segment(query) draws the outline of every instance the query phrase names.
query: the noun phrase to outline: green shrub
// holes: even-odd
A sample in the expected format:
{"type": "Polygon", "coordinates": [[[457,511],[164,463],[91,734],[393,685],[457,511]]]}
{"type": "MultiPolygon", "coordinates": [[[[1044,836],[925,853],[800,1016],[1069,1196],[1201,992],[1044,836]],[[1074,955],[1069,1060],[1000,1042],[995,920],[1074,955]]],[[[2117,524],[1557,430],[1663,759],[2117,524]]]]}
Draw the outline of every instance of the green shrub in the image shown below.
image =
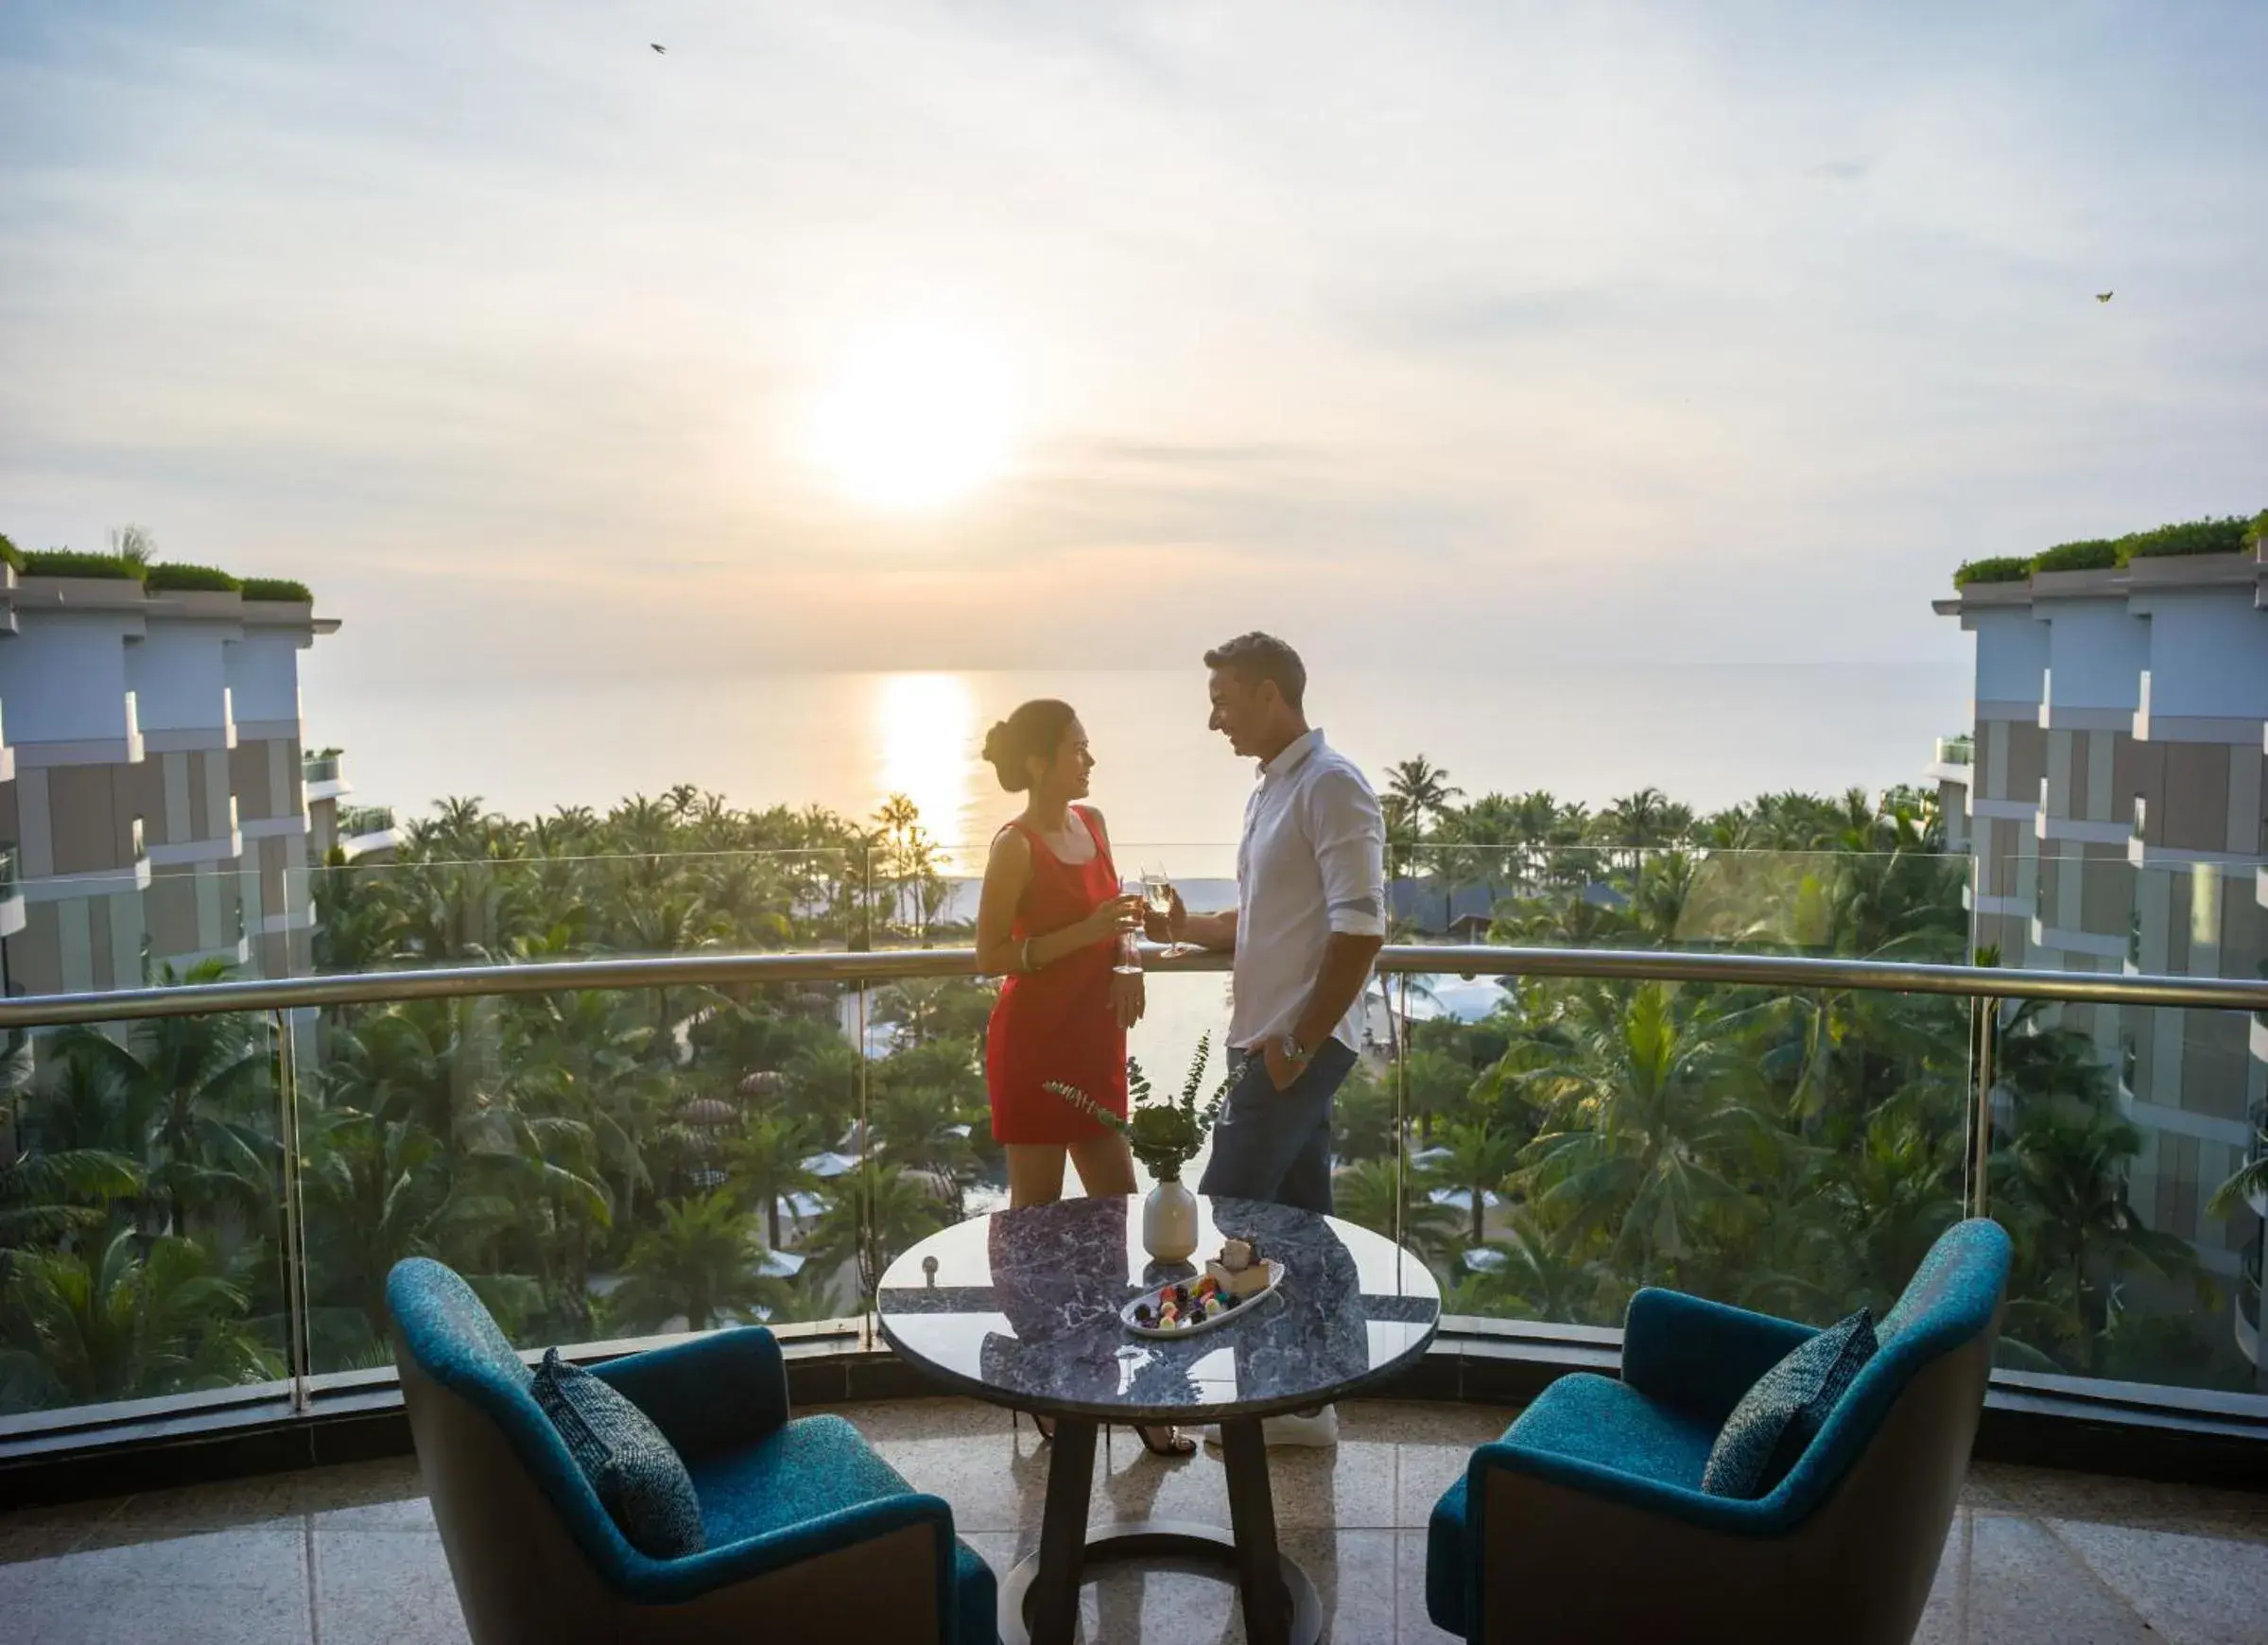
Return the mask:
{"type": "Polygon", "coordinates": [[[1974,583],[2022,581],[2028,580],[2032,563],[2026,558],[2016,556],[1998,556],[1965,563],[1955,572],[1953,581],[1957,589],[1974,583]]]}
{"type": "Polygon", "coordinates": [[[2123,563],[2119,542],[2111,540],[2088,540],[2064,544],[2048,548],[2031,562],[2033,572],[2055,572],[2112,569],[2123,563]]]}
{"type": "Polygon", "coordinates": [[[23,554],[5,534],[0,534],[0,564],[4,564],[20,572],[24,563],[23,554]]]}
{"type": "Polygon", "coordinates": [[[2264,543],[2268,543],[2268,510],[2264,510],[2248,525],[2243,537],[2243,546],[2248,550],[2258,551],[2264,543]]]}
{"type": "Polygon", "coordinates": [[[241,584],[242,597],[248,601],[264,601],[311,603],[312,593],[304,583],[290,580],[271,578],[246,578],[241,584]]]}
{"type": "Polygon", "coordinates": [[[2243,552],[2249,528],[2243,518],[2232,516],[2163,526],[2151,531],[2135,533],[2119,540],[2123,559],[2243,552]]]}
{"type": "Polygon", "coordinates": [[[83,578],[139,580],[144,574],[143,568],[119,556],[65,549],[50,549],[24,554],[21,570],[24,575],[66,578],[83,578]]]}
{"type": "Polygon", "coordinates": [[[229,573],[215,567],[175,563],[162,563],[148,567],[145,586],[150,590],[182,590],[234,592],[240,588],[241,580],[229,573]]]}

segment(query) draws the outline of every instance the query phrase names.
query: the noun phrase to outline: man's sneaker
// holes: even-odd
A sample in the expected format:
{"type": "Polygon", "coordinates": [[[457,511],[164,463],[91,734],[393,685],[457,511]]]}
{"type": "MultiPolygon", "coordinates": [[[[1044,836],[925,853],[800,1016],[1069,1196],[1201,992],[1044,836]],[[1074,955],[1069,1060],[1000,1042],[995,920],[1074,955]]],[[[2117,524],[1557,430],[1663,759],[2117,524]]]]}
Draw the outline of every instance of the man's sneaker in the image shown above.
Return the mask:
{"type": "MultiPolygon", "coordinates": [[[[1327,1447],[1337,1445],[1339,1436],[1335,1407],[1325,1406],[1311,1413],[1297,1413],[1270,1417],[1263,1421],[1264,1444],[1270,1447],[1327,1447]]],[[[1206,1425],[1203,1430],[1203,1444],[1217,1449],[1221,1444],[1219,1425],[1206,1425]]]]}

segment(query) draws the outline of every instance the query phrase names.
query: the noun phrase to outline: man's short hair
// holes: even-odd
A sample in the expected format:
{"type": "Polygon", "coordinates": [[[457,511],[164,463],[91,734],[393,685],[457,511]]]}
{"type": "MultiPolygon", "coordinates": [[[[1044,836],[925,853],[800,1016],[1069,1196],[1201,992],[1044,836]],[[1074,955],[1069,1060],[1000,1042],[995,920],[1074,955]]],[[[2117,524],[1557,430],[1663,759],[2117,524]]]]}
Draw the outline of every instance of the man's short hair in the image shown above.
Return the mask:
{"type": "Polygon", "coordinates": [[[1295,713],[1303,712],[1307,672],[1298,653],[1282,640],[1264,632],[1255,632],[1238,636],[1208,651],[1203,660],[1207,669],[1226,671],[1249,688],[1266,681],[1274,684],[1289,707],[1295,713]]]}

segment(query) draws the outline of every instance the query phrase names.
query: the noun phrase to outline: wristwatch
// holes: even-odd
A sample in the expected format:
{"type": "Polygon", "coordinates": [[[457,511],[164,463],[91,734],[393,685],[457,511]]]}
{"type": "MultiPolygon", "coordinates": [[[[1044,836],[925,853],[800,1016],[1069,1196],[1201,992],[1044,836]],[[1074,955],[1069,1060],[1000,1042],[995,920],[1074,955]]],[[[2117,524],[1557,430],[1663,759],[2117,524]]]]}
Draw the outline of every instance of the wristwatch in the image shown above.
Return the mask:
{"type": "Polygon", "coordinates": [[[1294,1065],[1303,1065],[1311,1060],[1313,1051],[1302,1044],[1295,1033],[1285,1033],[1279,1042],[1279,1048],[1288,1062],[1294,1065]]]}

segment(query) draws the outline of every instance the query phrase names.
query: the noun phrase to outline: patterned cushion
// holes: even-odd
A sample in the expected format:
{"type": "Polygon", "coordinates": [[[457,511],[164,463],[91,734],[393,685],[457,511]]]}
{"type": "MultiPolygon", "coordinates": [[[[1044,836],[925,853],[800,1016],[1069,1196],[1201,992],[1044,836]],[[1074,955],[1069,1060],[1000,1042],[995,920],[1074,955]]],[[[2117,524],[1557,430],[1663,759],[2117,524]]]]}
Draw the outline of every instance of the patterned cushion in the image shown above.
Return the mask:
{"type": "Polygon", "coordinates": [[[650,1558],[675,1559],[703,1550],[705,1542],[699,1502],[685,1465],[659,1429],[635,1405],[603,1380],[562,1360],[556,1348],[548,1351],[531,1384],[534,1398],[560,1432],[571,1455],[627,1540],[650,1558]]]}
{"type": "Polygon", "coordinates": [[[1836,1404],[1878,1348],[1870,1315],[1862,1309],[1800,1344],[1757,1379],[1731,1412],[1711,1449],[1700,1482],[1704,1493],[1752,1499],[1768,1495],[1802,1455],[1836,1404]]]}

